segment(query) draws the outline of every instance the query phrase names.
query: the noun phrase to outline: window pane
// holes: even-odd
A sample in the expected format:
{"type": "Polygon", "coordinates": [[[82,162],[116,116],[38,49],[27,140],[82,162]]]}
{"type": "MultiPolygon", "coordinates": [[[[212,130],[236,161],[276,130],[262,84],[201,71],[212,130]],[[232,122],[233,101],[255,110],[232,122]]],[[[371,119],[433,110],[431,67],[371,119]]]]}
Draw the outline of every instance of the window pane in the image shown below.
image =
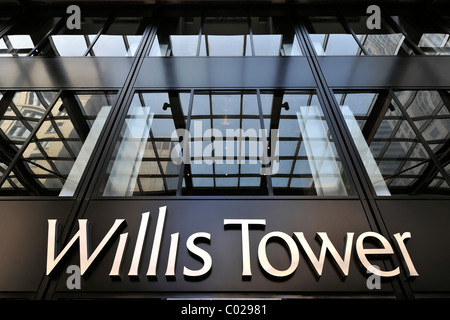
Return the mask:
{"type": "Polygon", "coordinates": [[[159,28],[155,38],[149,56],[196,56],[199,42],[199,34],[201,22],[201,17],[181,17],[179,18],[167,19],[159,28]]]}
{"type": "Polygon", "coordinates": [[[309,35],[317,55],[359,55],[363,54],[358,44],[355,40],[352,34],[348,34],[336,17],[321,17],[310,17],[310,22],[308,30],[309,31],[309,35]]]}
{"type": "Polygon", "coordinates": [[[105,34],[101,34],[91,50],[90,55],[95,56],[134,56],[141,40],[145,25],[142,18],[130,17],[117,17],[108,29],[105,34]]]}
{"type": "Polygon", "coordinates": [[[22,20],[17,26],[13,28],[5,35],[0,40],[0,57],[25,56],[33,50],[34,48],[56,24],[60,19],[58,16],[53,18],[37,18],[30,20],[22,20]]]}
{"type": "Polygon", "coordinates": [[[176,162],[177,158],[174,154],[178,151],[174,148],[178,145],[177,132],[175,130],[185,128],[187,114],[183,114],[184,106],[189,103],[189,93],[182,93],[152,92],[140,92],[135,94],[123,125],[115,150],[100,188],[100,196],[125,196],[159,194],[174,194],[177,188],[180,169],[180,164],[176,162]]]}
{"type": "Polygon", "coordinates": [[[18,92],[9,92],[0,93],[0,140],[2,148],[0,163],[0,171],[2,176],[6,170],[37,124],[42,117],[45,111],[48,106],[56,96],[56,92],[32,92],[28,91],[18,92]]]}
{"type": "MultiPolygon", "coordinates": [[[[442,189],[446,184],[424,147],[407,121],[396,103],[386,91],[378,92],[340,92],[335,95],[364,165],[377,195],[386,196],[396,194],[406,194],[410,195],[428,193],[444,193],[449,191],[442,189]],[[441,179],[441,183],[432,184],[433,179],[441,179]]],[[[405,102],[411,100],[410,94],[406,92],[399,92],[400,101],[405,102]]],[[[410,107],[411,114],[418,111],[414,107],[410,107]]],[[[432,98],[429,94],[426,99],[429,104],[432,98]]]]}
{"type": "Polygon", "coordinates": [[[273,93],[263,92],[263,103],[264,117],[269,120],[270,124],[271,143],[270,148],[280,159],[272,174],[273,189],[275,194],[307,194],[325,196],[341,196],[351,194],[349,182],[336,149],[335,143],[315,92],[304,92],[278,91],[273,93]]]}
{"type": "Polygon", "coordinates": [[[299,43],[296,36],[294,34],[293,29],[285,19],[268,17],[250,17],[253,37],[254,53],[257,56],[297,56],[302,55],[299,43]]]}
{"type": "Polygon", "coordinates": [[[251,56],[252,54],[249,33],[248,17],[205,17],[204,19],[203,30],[201,39],[200,54],[202,56],[251,56]]]}
{"type": "Polygon", "coordinates": [[[186,186],[183,190],[184,194],[261,194],[261,161],[262,145],[260,137],[260,123],[256,92],[214,92],[196,92],[193,99],[192,116],[190,124],[190,131],[191,137],[189,163],[185,164],[190,176],[185,176],[186,186]]]}
{"type": "Polygon", "coordinates": [[[108,18],[100,17],[87,17],[81,16],[81,29],[68,29],[66,26],[57,34],[49,36],[49,43],[42,51],[39,55],[52,56],[83,56],[96,37],[98,33],[106,22],[108,18]]]}
{"type": "MultiPolygon", "coordinates": [[[[396,91],[395,93],[418,129],[444,167],[445,165],[448,173],[448,148],[450,137],[450,96],[448,92],[444,90],[423,90],[419,91],[396,91]]],[[[442,175],[439,179],[443,180],[442,175]]]]}
{"type": "Polygon", "coordinates": [[[25,195],[48,195],[73,196],[105,122],[114,102],[114,94],[104,93],[75,93],[65,92],[56,102],[51,111],[33,138],[24,151],[21,158],[1,190],[2,194],[25,195]],[[85,111],[89,109],[89,114],[85,111]]]}
{"type": "Polygon", "coordinates": [[[415,53],[404,43],[405,38],[403,34],[395,31],[387,24],[382,17],[381,22],[380,29],[369,29],[367,26],[367,16],[347,16],[345,19],[350,27],[357,36],[360,42],[368,53],[370,55],[410,55],[415,53]]]}
{"type": "Polygon", "coordinates": [[[413,42],[427,55],[450,55],[450,44],[449,33],[439,26],[432,20],[421,16],[408,16],[402,17],[394,16],[393,18],[405,31],[413,42]]]}

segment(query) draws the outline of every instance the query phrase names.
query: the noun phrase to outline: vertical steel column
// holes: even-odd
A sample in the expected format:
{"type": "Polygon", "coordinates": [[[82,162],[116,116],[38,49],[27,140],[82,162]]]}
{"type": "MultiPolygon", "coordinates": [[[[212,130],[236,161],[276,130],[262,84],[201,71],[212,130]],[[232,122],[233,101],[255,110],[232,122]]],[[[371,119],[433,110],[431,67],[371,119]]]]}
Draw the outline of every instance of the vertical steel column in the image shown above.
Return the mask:
{"type": "MultiPolygon", "coordinates": [[[[147,20],[147,26],[143,34],[141,42],[134,57],[133,62],[122,88],[119,92],[113,109],[101,133],[97,142],[97,146],[102,146],[101,148],[97,148],[91,157],[86,167],[87,169],[84,173],[81,179],[79,188],[74,205],[70,213],[60,237],[60,241],[63,243],[67,241],[76,224],[77,219],[82,218],[92,195],[95,190],[95,183],[98,179],[102,171],[102,166],[109,157],[112,150],[113,143],[120,130],[116,125],[119,121],[125,117],[127,113],[127,109],[133,97],[134,91],[133,87],[145,57],[148,53],[152,42],[156,32],[156,26],[147,20]]],[[[61,275],[61,272],[55,272],[55,274],[50,276],[44,275],[38,290],[34,298],[35,300],[52,299],[56,286],[61,275]]]]}
{"type": "MultiPolygon", "coordinates": [[[[353,179],[357,192],[365,211],[370,226],[377,232],[388,238],[390,237],[389,233],[374,199],[372,189],[369,178],[357,150],[356,146],[346,125],[344,117],[339,111],[339,106],[330,87],[328,85],[325,77],[321,69],[320,63],[310,39],[305,25],[299,16],[299,22],[295,29],[304,53],[307,58],[317,84],[318,96],[324,110],[325,115],[329,120],[330,129],[338,144],[344,151],[340,155],[348,166],[349,171],[353,179]]],[[[398,299],[413,299],[414,297],[410,285],[400,277],[396,277],[392,282],[394,292],[398,299]]],[[[387,261],[388,267],[393,268],[394,265],[399,265],[398,259],[394,257],[392,261],[387,261]]]]}

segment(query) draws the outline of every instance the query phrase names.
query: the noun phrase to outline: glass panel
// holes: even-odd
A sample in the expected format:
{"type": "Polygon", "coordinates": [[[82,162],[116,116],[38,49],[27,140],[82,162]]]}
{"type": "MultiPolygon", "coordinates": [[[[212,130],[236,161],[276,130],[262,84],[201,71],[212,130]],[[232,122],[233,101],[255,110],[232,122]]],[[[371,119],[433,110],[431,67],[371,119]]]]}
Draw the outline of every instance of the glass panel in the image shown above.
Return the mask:
{"type": "Polygon", "coordinates": [[[201,21],[201,17],[179,17],[181,18],[168,19],[159,27],[158,32],[155,38],[149,56],[196,56],[200,37],[199,36],[201,21]]]}
{"type": "Polygon", "coordinates": [[[297,56],[302,55],[299,43],[296,36],[294,35],[292,26],[285,20],[269,17],[251,17],[251,23],[253,38],[254,52],[256,56],[297,56]]]}
{"type": "Polygon", "coordinates": [[[214,92],[196,92],[193,99],[192,116],[190,127],[190,151],[186,168],[190,176],[185,176],[186,186],[191,186],[183,189],[184,194],[261,194],[261,169],[263,145],[256,92],[214,92]]]}
{"type": "MultiPolygon", "coordinates": [[[[337,92],[335,96],[362,160],[377,195],[384,196],[398,194],[406,194],[411,195],[429,193],[443,193],[443,188],[432,185],[431,181],[438,178],[439,171],[395,102],[385,90],[378,92],[337,92]]],[[[406,95],[402,95],[401,100],[406,100],[406,95]]]]}
{"type": "Polygon", "coordinates": [[[252,54],[249,33],[248,17],[205,17],[203,27],[201,40],[200,53],[201,56],[251,56],[252,54]]]}
{"type": "Polygon", "coordinates": [[[433,21],[421,16],[401,17],[395,16],[393,18],[405,31],[410,39],[427,55],[450,55],[450,41],[448,32],[446,32],[433,21]]]}
{"type": "Polygon", "coordinates": [[[55,25],[60,20],[59,16],[54,18],[38,18],[27,21],[22,21],[5,35],[0,40],[0,57],[25,56],[33,50],[34,48],[55,25]]]}
{"type": "Polygon", "coordinates": [[[418,129],[421,133],[423,137],[428,143],[438,159],[444,167],[449,161],[448,151],[450,138],[450,94],[446,91],[422,90],[420,91],[396,91],[395,93],[418,129]]]}
{"type": "Polygon", "coordinates": [[[25,149],[18,163],[1,189],[1,194],[24,195],[48,195],[73,196],[92,153],[98,138],[114,102],[114,94],[108,93],[75,93],[65,92],[56,102],[51,111],[40,127],[35,136],[25,149]],[[91,112],[95,109],[99,112],[91,112]],[[86,110],[90,110],[89,114],[86,110]]]}
{"type": "Polygon", "coordinates": [[[336,148],[334,140],[331,135],[326,119],[322,111],[318,98],[314,92],[302,92],[281,91],[272,93],[266,92],[262,94],[262,100],[264,116],[270,122],[271,142],[270,147],[280,159],[278,167],[272,173],[273,190],[275,194],[305,194],[325,196],[343,196],[351,194],[351,189],[336,148]]]}
{"type": "Polygon", "coordinates": [[[81,16],[81,29],[69,29],[65,27],[57,34],[49,36],[49,44],[42,51],[39,55],[52,56],[83,56],[95,39],[97,34],[106,22],[108,18],[98,17],[87,17],[81,16]]]}
{"type": "Polygon", "coordinates": [[[349,16],[344,18],[350,27],[357,36],[360,42],[368,53],[370,55],[407,55],[414,54],[410,48],[404,42],[405,37],[402,33],[396,32],[387,24],[383,18],[382,19],[380,29],[371,29],[367,28],[367,16],[349,16]]]}
{"type": "Polygon", "coordinates": [[[23,91],[19,92],[5,92],[0,101],[0,110],[1,114],[0,127],[0,132],[2,148],[4,153],[1,160],[8,165],[30,135],[33,130],[42,117],[44,113],[56,96],[56,92],[40,92],[23,91]]]}
{"type": "Polygon", "coordinates": [[[333,17],[318,16],[316,17],[310,17],[310,24],[308,27],[309,35],[317,55],[359,55],[363,53],[357,42],[354,39],[353,35],[347,33],[337,18],[333,17]]]}
{"type": "Polygon", "coordinates": [[[99,191],[101,196],[124,196],[162,194],[175,194],[177,188],[179,175],[181,167],[174,156],[178,142],[178,135],[176,130],[185,128],[187,114],[183,111],[189,102],[189,93],[182,93],[152,92],[140,92],[135,94],[120,133],[119,139],[99,191]]]}
{"type": "Polygon", "coordinates": [[[142,18],[128,17],[117,17],[108,29],[106,33],[101,35],[96,42],[91,50],[90,55],[95,56],[134,56],[141,40],[145,25],[142,18]]]}

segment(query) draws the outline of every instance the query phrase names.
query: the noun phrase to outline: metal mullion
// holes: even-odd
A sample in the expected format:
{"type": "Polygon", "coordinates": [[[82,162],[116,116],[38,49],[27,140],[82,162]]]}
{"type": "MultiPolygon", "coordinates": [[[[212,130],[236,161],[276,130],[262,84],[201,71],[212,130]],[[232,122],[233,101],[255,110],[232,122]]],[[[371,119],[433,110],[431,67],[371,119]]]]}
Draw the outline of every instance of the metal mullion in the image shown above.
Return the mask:
{"type": "MultiPolygon", "coordinates": [[[[301,135],[298,139],[296,147],[295,152],[292,158],[285,159],[288,160],[292,160],[293,161],[289,175],[288,181],[287,188],[290,188],[290,185],[292,181],[295,169],[295,166],[297,162],[298,158],[298,153],[301,147],[301,144],[303,140],[303,138],[301,135]]],[[[308,102],[308,106],[312,105],[311,104],[312,98],[312,94],[309,94],[308,102]]]]}
{"type": "MultiPolygon", "coordinates": [[[[10,101],[9,106],[11,109],[16,115],[16,117],[15,117],[8,116],[1,119],[7,119],[11,117],[12,119],[9,120],[20,121],[21,124],[22,123],[25,128],[31,132],[34,128],[34,127],[30,125],[29,120],[26,120],[30,117],[24,117],[17,107],[13,101],[10,101]]],[[[39,120],[37,121],[30,121],[33,122],[39,122],[39,120]]],[[[35,120],[37,119],[32,119],[35,120]]]]}
{"type": "Polygon", "coordinates": [[[103,33],[107,31],[113,22],[115,18],[114,14],[110,15],[107,20],[99,31],[86,50],[83,55],[84,56],[88,56],[89,53],[91,53],[91,51],[93,48],[93,47],[99,38],[103,33]]]}
{"type": "MultiPolygon", "coordinates": [[[[295,166],[298,160],[302,160],[301,157],[298,156],[298,152],[300,151],[301,145],[303,141],[303,137],[301,136],[297,138],[299,139],[298,140],[294,155],[292,158],[293,163],[289,174],[290,175],[289,178],[287,186],[287,188],[290,188],[290,184],[292,183],[293,175],[294,177],[295,166]]],[[[311,106],[311,103],[313,94],[311,92],[309,95],[308,102],[308,106],[311,106]]]]}
{"type": "MultiPolygon", "coordinates": [[[[361,198],[366,198],[366,194],[370,188],[370,195],[372,191],[368,182],[370,181],[366,171],[361,163],[354,164],[353,158],[358,159],[359,155],[354,145],[354,142],[342,117],[339,108],[332,108],[328,111],[323,101],[321,101],[322,107],[323,105],[324,114],[327,118],[327,124],[329,125],[329,129],[335,138],[336,142],[339,146],[338,150],[338,154],[342,160],[343,165],[352,176],[355,182],[359,180],[360,184],[354,182],[353,185],[355,187],[361,198]],[[355,156],[348,158],[346,152],[343,151],[347,148],[351,150],[350,155],[354,154],[355,156]],[[336,118],[340,122],[339,125],[331,120],[336,118]],[[360,179],[360,177],[364,177],[364,182],[360,179]],[[348,164],[353,163],[353,167],[348,164]],[[352,171],[354,167],[356,171],[352,171]],[[340,139],[341,136],[344,140],[340,139]]],[[[305,44],[304,44],[311,55],[312,64],[311,68],[318,69],[317,75],[313,74],[318,84],[318,90],[317,95],[320,102],[322,94],[325,96],[331,105],[335,105],[335,99],[330,89],[329,92],[324,91],[328,88],[328,85],[323,83],[325,80],[319,66],[320,65],[313,47],[310,43],[309,37],[307,37],[307,32],[304,25],[301,25],[299,29],[300,33],[303,32],[305,44]]]]}
{"type": "MultiPolygon", "coordinates": [[[[268,140],[267,138],[271,136],[269,132],[268,136],[265,127],[263,109],[262,110],[261,90],[259,89],[256,90],[257,94],[257,101],[259,116],[261,131],[265,133],[263,137],[260,138],[263,139],[262,144],[263,148],[262,153],[262,157],[261,161],[265,157],[267,157],[267,146],[268,140]]],[[[260,178],[262,183],[265,178],[269,197],[274,195],[273,190],[272,177],[267,175],[261,175],[261,171],[260,172],[260,178]]],[[[263,167],[261,162],[261,169],[262,171],[263,167]]],[[[270,152],[276,152],[274,151],[270,150],[272,151],[270,152]]],[[[271,162],[271,166],[273,165],[271,162]]]]}
{"type": "MultiPolygon", "coordinates": [[[[189,161],[186,163],[182,162],[180,166],[179,176],[176,194],[176,196],[180,196],[182,192],[182,188],[183,180],[185,175],[191,175],[190,166],[190,159],[191,157],[190,152],[190,148],[189,148],[191,141],[186,141],[188,138],[189,136],[183,137],[183,143],[188,147],[188,151],[183,148],[183,152],[182,159],[189,161]]],[[[186,121],[186,132],[190,132],[191,118],[192,114],[194,94],[194,90],[192,88],[190,91],[189,105],[188,108],[188,113],[186,121]]],[[[188,184],[189,179],[186,182],[186,189],[193,188],[192,182],[188,184]]]]}
{"type": "Polygon", "coordinates": [[[67,142],[67,140],[63,135],[55,121],[50,114],[49,116],[49,120],[54,128],[55,131],[59,139],[55,141],[61,141],[66,148],[69,152],[70,156],[72,156],[75,161],[77,157],[75,154],[72,150],[70,146],[67,142]]]}
{"type": "MultiPolygon", "coordinates": [[[[394,139],[398,131],[402,124],[402,120],[403,122],[405,120],[401,118],[398,118],[396,123],[390,134],[388,138],[382,138],[382,141],[386,141],[381,151],[380,152],[379,156],[381,159],[384,155],[384,154],[389,147],[392,142],[403,142],[408,140],[401,138],[394,139]]],[[[414,140],[410,142],[416,142],[416,139],[412,139],[414,140]]]]}
{"type": "MultiPolygon", "coordinates": [[[[211,90],[207,91],[209,92],[208,97],[209,95],[210,114],[209,118],[210,120],[210,124],[212,132],[213,132],[214,127],[213,126],[213,114],[212,109],[213,111],[212,97],[213,91],[211,90]]],[[[212,164],[213,168],[213,188],[216,188],[216,181],[215,168],[215,164],[214,160],[212,164]]],[[[214,156],[214,141],[215,140],[211,139],[211,142],[213,146],[212,151],[212,156],[214,156]]],[[[202,140],[203,142],[203,139],[202,140]]]]}
{"type": "Polygon", "coordinates": [[[444,105],[447,109],[447,110],[450,114],[450,92],[446,90],[438,89],[437,92],[438,92],[440,96],[442,101],[443,101],[444,105]]]}
{"type": "Polygon", "coordinates": [[[323,47],[323,51],[325,55],[327,48],[330,35],[329,33],[328,33],[324,35],[323,47]]]}
{"type": "MultiPolygon", "coordinates": [[[[441,118],[438,114],[445,105],[443,101],[441,101],[441,102],[433,111],[430,115],[427,115],[418,117],[414,117],[413,121],[424,121],[424,123],[420,126],[424,127],[423,131],[425,131],[434,120],[439,119],[447,119],[449,115],[445,115],[441,118]]],[[[431,140],[434,141],[439,139],[434,139],[436,140],[431,140]]]]}
{"type": "Polygon", "coordinates": [[[394,21],[391,16],[384,13],[382,13],[382,15],[384,19],[395,32],[395,28],[396,29],[402,33],[405,38],[405,41],[409,47],[413,50],[415,54],[420,55],[425,55],[425,54],[421,48],[412,41],[409,35],[405,32],[401,26],[394,21]]]}
{"type": "MultiPolygon", "coordinates": [[[[51,113],[51,111],[47,116],[53,127],[55,131],[59,138],[60,139],[55,141],[61,141],[66,149],[68,150],[70,155],[75,159],[76,159],[76,156],[75,155],[68,144],[65,138],[60,131],[58,126],[55,122],[51,113]]],[[[38,95],[39,99],[43,105],[46,105],[45,99],[40,95],[38,95]]],[[[43,150],[39,150],[42,152],[40,153],[47,153],[43,150]]],[[[36,143],[41,141],[37,139],[36,138],[36,143]]]]}
{"type": "Polygon", "coordinates": [[[14,49],[9,39],[8,35],[4,35],[3,38],[4,41],[7,47],[7,51],[5,52],[9,53],[14,56],[17,56],[15,52],[14,53],[14,49]]]}
{"type": "Polygon", "coordinates": [[[12,29],[16,27],[16,26],[20,24],[20,22],[24,20],[24,18],[20,16],[15,16],[17,17],[12,17],[0,31],[0,39],[12,29]]]}
{"type": "Polygon", "coordinates": [[[400,160],[393,160],[395,161],[399,161],[400,163],[397,167],[393,174],[389,177],[383,179],[386,181],[386,185],[390,185],[393,181],[391,179],[397,175],[398,175],[398,172],[405,172],[408,170],[399,169],[401,168],[409,161],[416,161],[418,160],[413,160],[409,157],[412,153],[418,144],[418,142],[413,142],[409,149],[406,153],[404,157],[399,159],[400,160]]]}
{"type": "MultiPolygon", "coordinates": [[[[363,126],[361,129],[363,135],[368,145],[370,144],[376,134],[377,131],[382,122],[385,118],[387,110],[391,104],[391,98],[387,90],[383,90],[376,94],[375,98],[368,109],[369,113],[361,119],[365,121],[363,126]]],[[[358,120],[357,116],[354,118],[358,120]]],[[[343,105],[343,103],[340,104],[343,105]]]]}
{"type": "MultiPolygon", "coordinates": [[[[290,185],[292,181],[295,169],[295,166],[298,160],[302,160],[297,157],[299,151],[301,147],[301,141],[302,141],[299,137],[297,144],[296,143],[296,148],[294,154],[294,155],[292,158],[293,164],[291,167],[290,173],[289,174],[289,178],[287,186],[287,188],[290,188],[290,185]]],[[[291,159],[286,159],[289,160],[291,159]]]]}
{"type": "MultiPolygon", "coordinates": [[[[343,116],[339,111],[333,92],[329,87],[321,70],[319,61],[307,32],[305,24],[301,20],[294,30],[298,36],[301,46],[304,51],[311,69],[314,78],[317,84],[318,95],[319,101],[322,105],[324,114],[328,116],[328,120],[329,128],[334,135],[336,142],[336,148],[341,159],[343,168],[349,173],[349,177],[352,181],[352,185],[356,190],[361,202],[368,223],[371,228],[378,231],[385,236],[389,237],[389,232],[373,196],[373,188],[370,183],[370,179],[365,169],[355,144],[347,127],[343,116]]],[[[391,282],[394,294],[399,298],[404,299],[412,299],[414,296],[408,283],[403,280],[397,278],[391,282]]],[[[394,261],[390,260],[385,263],[391,267],[398,262],[394,257],[394,261]]]]}
{"type": "MultiPolygon", "coordinates": [[[[243,105],[244,95],[244,91],[241,91],[240,98],[240,118],[239,116],[240,122],[240,129],[242,130],[243,121],[243,105]]],[[[239,159],[238,164],[238,187],[240,186],[240,182],[241,164],[239,159]]],[[[239,146],[239,155],[241,151],[241,146],[239,146]]],[[[242,139],[241,138],[239,142],[242,143],[242,139]]],[[[245,147],[245,140],[244,142],[244,149],[245,147]]],[[[245,153],[244,155],[244,162],[245,160],[245,153]]],[[[242,132],[241,130],[241,134],[242,132]]]]}
{"type": "Polygon", "coordinates": [[[60,90],[48,107],[41,118],[33,129],[28,137],[24,142],[21,147],[13,158],[8,167],[5,171],[4,175],[0,179],[0,186],[2,186],[13,169],[22,156],[24,152],[30,143],[33,139],[53,107],[58,100],[63,90],[60,90]]]}
{"type": "MultiPolygon", "coordinates": [[[[87,117],[83,112],[83,108],[77,96],[72,92],[64,91],[61,98],[63,106],[66,111],[68,119],[69,119],[78,135],[83,142],[87,139],[90,131],[90,125],[88,124],[87,117]]],[[[93,116],[91,120],[95,120],[97,116],[93,116]]],[[[55,119],[55,116],[52,115],[52,118],[55,119]]]]}
{"type": "MultiPolygon", "coordinates": [[[[253,36],[253,31],[252,29],[250,16],[248,14],[247,19],[249,33],[250,43],[252,56],[256,56],[254,41],[253,36]]],[[[243,56],[245,56],[246,49],[245,44],[244,46],[244,51],[243,56]]],[[[246,43],[246,37],[247,39],[246,35],[244,39],[244,44],[246,43]]]]}
{"type": "MultiPolygon", "coordinates": [[[[41,141],[38,140],[34,142],[36,145],[43,158],[44,159],[34,159],[37,160],[45,160],[50,166],[54,172],[52,172],[58,176],[63,177],[63,175],[59,173],[58,168],[54,165],[53,161],[49,160],[53,157],[48,156],[48,155],[44,149],[41,144],[41,141]]],[[[28,162],[30,162],[28,160],[24,158],[23,161],[28,162]]],[[[49,170],[47,169],[46,169],[47,171],[49,170]]]]}
{"type": "Polygon", "coordinates": [[[27,54],[27,57],[33,56],[36,52],[41,49],[48,40],[49,37],[53,34],[60,30],[63,26],[65,21],[67,20],[68,14],[62,16],[60,20],[51,29],[51,30],[47,32],[47,33],[38,43],[32,50],[32,51],[27,54]]]}
{"type": "Polygon", "coordinates": [[[138,186],[139,191],[142,195],[144,192],[141,181],[140,180],[139,175],[136,180],[136,182],[138,186]]]}
{"type": "MultiPolygon", "coordinates": [[[[196,54],[197,57],[200,56],[201,47],[202,37],[203,30],[204,16],[202,16],[201,19],[199,31],[199,36],[197,45],[196,54]]],[[[205,37],[206,39],[206,36],[205,37]]]]}
{"type": "Polygon", "coordinates": [[[447,173],[445,169],[442,165],[440,160],[436,156],[424,137],[411,118],[397,97],[392,89],[389,89],[391,95],[395,101],[406,120],[412,128],[423,147],[427,152],[437,168],[441,173],[446,182],[450,187],[450,177],[447,173]]]}
{"type": "Polygon", "coordinates": [[[107,160],[111,158],[114,151],[114,147],[120,135],[120,132],[133,98],[134,92],[132,88],[138,73],[138,71],[143,61],[144,55],[149,49],[156,31],[156,29],[152,26],[148,26],[145,32],[134,57],[132,66],[131,66],[123,87],[117,94],[115,104],[102,131],[109,132],[101,135],[101,139],[97,140],[97,145],[106,145],[107,150],[91,157],[92,161],[98,162],[100,167],[99,170],[87,169],[86,176],[91,176],[90,180],[95,182],[93,183],[86,183],[86,197],[90,198],[98,187],[100,173],[103,173],[107,165],[107,160]],[[110,145],[103,142],[109,140],[115,142],[110,145]]]}
{"type": "MultiPolygon", "coordinates": [[[[47,116],[45,118],[43,117],[44,121],[43,124],[45,122],[47,117],[49,118],[55,131],[63,144],[68,150],[71,156],[76,159],[76,157],[73,153],[69,146],[66,142],[64,137],[62,137],[62,133],[60,131],[58,127],[52,118],[52,115],[50,111],[47,116]]],[[[41,153],[44,157],[46,161],[50,163],[50,166],[58,173],[58,169],[54,166],[53,162],[49,162],[48,160],[50,158],[42,147],[37,137],[35,142],[41,153]]],[[[38,97],[39,101],[43,104],[46,109],[52,110],[53,106],[48,105],[44,97],[39,92],[35,92],[38,97]]],[[[63,93],[62,94],[62,91],[59,97],[60,99],[63,93]]],[[[38,130],[36,133],[37,134],[38,130]]],[[[58,141],[60,140],[55,140],[58,141]]]]}
{"type": "Polygon", "coordinates": [[[122,35],[122,37],[126,51],[128,52],[130,48],[129,41],[128,43],[127,35],[122,35]]]}
{"type": "MultiPolygon", "coordinates": [[[[125,119],[128,109],[124,106],[130,105],[133,97],[133,86],[143,62],[143,55],[149,47],[155,34],[155,29],[151,26],[147,26],[144,33],[122,87],[118,92],[114,106],[107,118],[98,139],[96,143],[97,147],[91,155],[78,186],[78,191],[75,195],[75,202],[67,218],[66,227],[61,231],[60,241],[65,242],[68,238],[77,218],[84,216],[88,204],[94,193],[98,188],[100,181],[100,176],[108,165],[116,143],[117,139],[120,134],[121,125],[125,119]]],[[[60,279],[61,275],[54,278],[44,276],[33,299],[51,299],[55,292],[57,284],[60,279]]]]}
{"type": "MultiPolygon", "coordinates": [[[[163,180],[163,184],[166,192],[168,191],[168,188],[167,183],[164,178],[164,172],[162,166],[160,162],[160,159],[157,147],[156,146],[155,139],[152,131],[150,127],[150,137],[153,150],[154,151],[156,160],[158,167],[159,170],[163,180]]],[[[138,92],[138,95],[142,106],[145,107],[145,100],[143,99],[142,92],[138,92]]]]}
{"type": "MultiPolygon", "coordinates": [[[[428,165],[424,170],[421,176],[415,181],[411,187],[413,195],[421,191],[420,190],[426,187],[427,186],[437,178],[437,173],[438,175],[439,171],[436,167],[431,164],[433,163],[429,163],[428,165]]],[[[444,156],[448,155],[448,151],[450,147],[450,140],[448,140],[439,150],[439,151],[443,149],[446,150],[445,153],[441,154],[435,153],[436,157],[441,161],[441,156],[444,155],[444,156]]],[[[445,182],[445,177],[443,174],[442,178],[445,182]]],[[[429,158],[429,162],[433,160],[429,158]]]]}
{"type": "Polygon", "coordinates": [[[351,34],[357,43],[360,48],[360,49],[364,54],[365,55],[369,55],[368,51],[365,48],[353,30],[347,22],[342,14],[339,14],[337,17],[344,29],[351,34]]]}
{"type": "Polygon", "coordinates": [[[6,112],[11,103],[12,102],[16,92],[14,91],[5,91],[3,95],[0,100],[0,119],[4,119],[5,118],[4,115],[6,112]]]}
{"type": "Polygon", "coordinates": [[[158,152],[158,151],[153,133],[151,129],[150,130],[150,137],[152,145],[153,151],[154,151],[156,160],[160,174],[163,180],[163,184],[166,192],[168,191],[168,187],[167,183],[165,179],[165,174],[161,164],[160,158],[158,152]]]}

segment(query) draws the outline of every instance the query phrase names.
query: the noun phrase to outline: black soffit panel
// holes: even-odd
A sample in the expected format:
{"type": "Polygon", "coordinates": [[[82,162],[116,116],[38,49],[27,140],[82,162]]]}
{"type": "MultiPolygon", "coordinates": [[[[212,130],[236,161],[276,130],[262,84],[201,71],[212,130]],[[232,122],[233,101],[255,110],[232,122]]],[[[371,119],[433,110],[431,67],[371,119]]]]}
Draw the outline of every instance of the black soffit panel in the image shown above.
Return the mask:
{"type": "Polygon", "coordinates": [[[334,87],[349,87],[358,88],[365,87],[369,88],[380,87],[415,87],[422,88],[431,87],[435,88],[442,87],[448,87],[450,84],[449,80],[450,58],[445,56],[417,56],[399,57],[395,56],[355,57],[346,56],[344,57],[318,57],[319,63],[329,86],[334,87]]]}
{"type": "Polygon", "coordinates": [[[224,58],[208,57],[196,58],[146,58],[141,69],[135,86],[139,88],[153,87],[158,88],[219,88],[296,88],[315,88],[315,82],[307,61],[306,57],[285,57],[281,58],[275,57],[240,57],[224,58]]]}
{"type": "MultiPolygon", "coordinates": [[[[243,57],[221,58],[217,57],[191,58],[155,58],[151,57],[144,60],[135,84],[135,88],[299,88],[314,88],[316,85],[306,57],[243,57]]],[[[117,88],[122,87],[133,63],[133,58],[119,57],[85,58],[81,57],[71,58],[66,57],[52,58],[32,57],[28,58],[0,58],[0,70],[8,76],[0,78],[0,87],[4,89],[71,88],[117,88]]],[[[343,56],[339,57],[319,57],[318,60],[329,87],[353,87],[357,88],[372,87],[441,87],[445,88],[449,86],[448,75],[450,68],[450,57],[360,57],[343,56]]]]}
{"type": "Polygon", "coordinates": [[[0,87],[4,89],[23,89],[46,88],[113,88],[122,87],[133,63],[133,58],[116,58],[112,57],[98,58],[69,57],[59,58],[23,57],[21,58],[4,58],[0,59],[0,69],[5,76],[0,77],[0,87]]]}

